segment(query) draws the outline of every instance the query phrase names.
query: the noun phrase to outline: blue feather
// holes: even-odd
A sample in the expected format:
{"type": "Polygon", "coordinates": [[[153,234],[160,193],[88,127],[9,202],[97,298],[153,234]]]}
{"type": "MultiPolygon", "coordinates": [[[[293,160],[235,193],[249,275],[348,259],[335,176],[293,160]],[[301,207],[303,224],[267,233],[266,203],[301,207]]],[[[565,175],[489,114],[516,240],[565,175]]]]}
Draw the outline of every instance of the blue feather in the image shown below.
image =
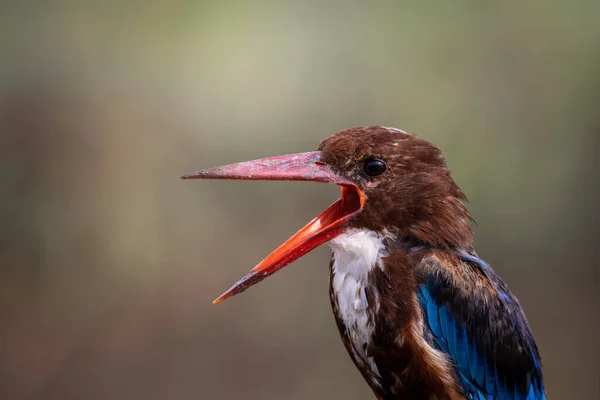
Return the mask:
{"type": "MultiPolygon", "coordinates": [[[[437,348],[450,356],[456,366],[459,379],[466,397],[473,400],[546,400],[541,379],[541,375],[537,352],[533,352],[535,367],[537,372],[534,379],[527,383],[528,387],[517,386],[516,382],[508,382],[506,375],[500,373],[493,359],[489,358],[483,348],[478,348],[473,337],[469,337],[464,324],[455,318],[445,302],[439,298],[439,290],[449,283],[432,274],[418,289],[418,298],[423,312],[426,325],[427,335],[433,337],[437,348]]],[[[479,258],[466,254],[460,254],[460,258],[479,267],[499,294],[502,302],[514,307],[519,305],[489,266],[479,258]]],[[[508,312],[514,327],[516,335],[523,335],[522,330],[518,324],[523,324],[522,320],[517,320],[508,312]]],[[[523,343],[533,343],[533,339],[528,336],[523,343]]],[[[526,330],[526,335],[531,333],[526,330]]]]}
{"type": "Polygon", "coordinates": [[[469,366],[470,374],[476,382],[485,382],[485,370],[483,361],[480,354],[478,354],[476,346],[472,342],[468,348],[469,358],[469,366]]]}
{"type": "Polygon", "coordinates": [[[446,342],[448,346],[448,350],[450,350],[450,344],[448,340],[449,338],[448,332],[450,327],[448,326],[449,321],[451,321],[448,314],[446,305],[442,305],[439,309],[440,331],[444,342],[446,342]]]}
{"type": "Polygon", "coordinates": [[[466,366],[467,371],[470,371],[470,368],[468,360],[468,347],[465,329],[457,326],[456,321],[455,324],[454,335],[455,351],[454,353],[457,364],[464,366],[466,366]]]}
{"type": "Polygon", "coordinates": [[[485,372],[485,378],[486,376],[485,382],[482,382],[484,388],[487,393],[494,395],[496,391],[496,387],[495,372],[492,365],[488,364],[487,356],[484,354],[483,364],[482,368],[485,372]]]}
{"type": "Polygon", "coordinates": [[[429,327],[436,336],[441,336],[441,330],[439,316],[438,309],[434,301],[429,297],[427,304],[427,314],[429,323],[429,327]]]}

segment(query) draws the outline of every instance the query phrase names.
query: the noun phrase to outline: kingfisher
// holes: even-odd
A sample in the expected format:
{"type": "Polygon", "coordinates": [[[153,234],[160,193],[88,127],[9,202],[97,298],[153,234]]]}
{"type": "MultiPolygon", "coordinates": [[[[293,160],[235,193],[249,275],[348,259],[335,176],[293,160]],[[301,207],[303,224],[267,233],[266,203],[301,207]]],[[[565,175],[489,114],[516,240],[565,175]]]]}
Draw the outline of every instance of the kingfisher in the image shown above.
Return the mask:
{"type": "Polygon", "coordinates": [[[330,263],[330,298],[334,316],[343,342],[352,360],[379,400],[401,399],[546,400],[540,356],[526,317],[517,299],[491,267],[475,253],[471,217],[465,206],[466,197],[453,179],[440,150],[430,143],[402,130],[379,126],[348,128],[325,139],[315,151],[271,157],[210,168],[185,175],[182,179],[211,179],[309,181],[337,184],[341,187],[341,197],[264,259],[214,302],[219,302],[243,291],[321,245],[328,243],[333,251],[330,263]]]}

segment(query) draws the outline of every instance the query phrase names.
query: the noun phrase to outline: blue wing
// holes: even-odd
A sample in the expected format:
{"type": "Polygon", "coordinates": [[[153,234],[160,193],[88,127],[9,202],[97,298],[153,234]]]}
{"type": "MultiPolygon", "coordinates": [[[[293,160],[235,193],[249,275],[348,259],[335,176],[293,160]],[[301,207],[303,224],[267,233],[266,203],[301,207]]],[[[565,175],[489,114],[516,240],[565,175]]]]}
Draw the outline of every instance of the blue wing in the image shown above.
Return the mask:
{"type": "Polygon", "coordinates": [[[457,265],[443,265],[439,259],[428,259],[423,281],[419,286],[418,295],[425,321],[425,336],[430,338],[438,350],[445,352],[453,360],[463,390],[469,399],[520,400],[546,400],[538,352],[527,322],[518,302],[491,268],[479,258],[466,254],[458,254],[457,263],[464,273],[456,273],[457,265]]]}

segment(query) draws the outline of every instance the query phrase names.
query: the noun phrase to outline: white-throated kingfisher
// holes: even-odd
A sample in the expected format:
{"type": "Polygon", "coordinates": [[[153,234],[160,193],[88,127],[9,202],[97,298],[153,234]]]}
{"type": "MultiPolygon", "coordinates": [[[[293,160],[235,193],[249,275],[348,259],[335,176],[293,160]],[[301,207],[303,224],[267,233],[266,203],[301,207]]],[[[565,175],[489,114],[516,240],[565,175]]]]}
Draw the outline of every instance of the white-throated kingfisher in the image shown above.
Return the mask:
{"type": "Polygon", "coordinates": [[[378,399],[460,399],[535,400],[546,399],[538,350],[524,313],[517,300],[490,266],[478,257],[474,249],[470,215],[464,205],[466,197],[454,181],[439,150],[428,142],[398,129],[374,126],[348,129],[332,135],[321,143],[317,151],[279,156],[217,167],[185,175],[184,179],[289,180],[333,183],[341,186],[341,198],[329,207],[264,259],[243,278],[217,299],[216,303],[245,290],[324,243],[329,243],[333,252],[330,264],[330,298],[335,318],[345,347],[378,399]]]}

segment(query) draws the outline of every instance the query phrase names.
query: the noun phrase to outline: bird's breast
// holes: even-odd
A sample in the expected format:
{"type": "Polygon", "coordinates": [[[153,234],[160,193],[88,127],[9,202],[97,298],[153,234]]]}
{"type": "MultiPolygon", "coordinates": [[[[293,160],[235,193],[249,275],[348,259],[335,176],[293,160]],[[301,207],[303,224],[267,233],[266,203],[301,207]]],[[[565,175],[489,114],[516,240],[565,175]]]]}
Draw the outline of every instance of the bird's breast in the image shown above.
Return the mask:
{"type": "Polygon", "coordinates": [[[425,336],[423,316],[419,307],[412,268],[405,254],[393,245],[387,247],[388,238],[367,230],[353,230],[330,241],[333,252],[331,267],[330,295],[333,309],[343,342],[356,365],[377,396],[382,399],[410,398],[421,399],[439,398],[450,399],[464,399],[459,389],[450,363],[446,356],[434,348],[425,336]]]}
{"type": "Polygon", "coordinates": [[[379,306],[379,297],[372,287],[369,287],[369,273],[375,268],[381,268],[381,257],[383,256],[385,247],[383,242],[384,238],[371,231],[363,230],[352,230],[330,241],[330,245],[333,251],[333,259],[331,269],[331,292],[333,307],[345,340],[348,350],[359,367],[368,369],[369,374],[374,378],[379,376],[379,372],[373,359],[366,353],[371,342],[374,330],[374,314],[379,306]]]}

